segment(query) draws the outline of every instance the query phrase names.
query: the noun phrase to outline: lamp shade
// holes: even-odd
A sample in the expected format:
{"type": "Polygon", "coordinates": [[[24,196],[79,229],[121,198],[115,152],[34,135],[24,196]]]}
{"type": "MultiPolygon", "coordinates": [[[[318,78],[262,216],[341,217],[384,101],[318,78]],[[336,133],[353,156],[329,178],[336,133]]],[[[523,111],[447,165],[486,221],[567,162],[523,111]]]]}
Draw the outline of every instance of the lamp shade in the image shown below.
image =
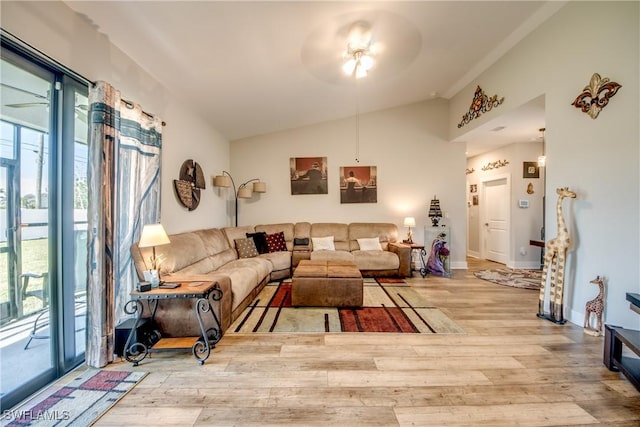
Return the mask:
{"type": "Polygon", "coordinates": [[[144,225],[141,236],[138,246],[142,248],[147,247],[153,247],[171,243],[162,225],[158,223],[159,224],[150,224],[144,225]]]}
{"type": "Polygon", "coordinates": [[[251,188],[244,186],[238,189],[237,197],[240,198],[251,198],[252,196],[252,192],[251,188]]]}
{"type": "Polygon", "coordinates": [[[253,183],[253,191],[259,193],[266,193],[267,189],[267,186],[265,182],[258,181],[253,183]]]}
{"type": "Polygon", "coordinates": [[[416,225],[415,218],[413,217],[405,217],[404,220],[404,226],[407,227],[415,227],[416,225]]]}
{"type": "Polygon", "coordinates": [[[213,185],[217,187],[231,187],[232,182],[230,177],[226,175],[217,175],[219,176],[215,176],[213,181],[213,185]]]}

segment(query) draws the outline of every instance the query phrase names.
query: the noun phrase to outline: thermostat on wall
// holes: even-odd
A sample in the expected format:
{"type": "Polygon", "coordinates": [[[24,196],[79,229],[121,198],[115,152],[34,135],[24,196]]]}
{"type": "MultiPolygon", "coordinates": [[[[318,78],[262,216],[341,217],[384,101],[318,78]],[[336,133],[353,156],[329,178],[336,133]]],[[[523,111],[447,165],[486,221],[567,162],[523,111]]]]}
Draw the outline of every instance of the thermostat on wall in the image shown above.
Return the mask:
{"type": "Polygon", "coordinates": [[[518,206],[521,208],[528,208],[529,206],[529,201],[527,200],[519,200],[518,202],[518,206]]]}

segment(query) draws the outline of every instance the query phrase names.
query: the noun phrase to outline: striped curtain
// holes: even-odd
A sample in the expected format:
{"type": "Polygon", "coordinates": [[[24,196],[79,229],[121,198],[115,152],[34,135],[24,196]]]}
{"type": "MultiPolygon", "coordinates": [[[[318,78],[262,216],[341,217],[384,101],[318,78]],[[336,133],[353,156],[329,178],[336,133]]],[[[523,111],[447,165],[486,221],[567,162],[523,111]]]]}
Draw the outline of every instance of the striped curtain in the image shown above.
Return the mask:
{"type": "Polygon", "coordinates": [[[160,177],[162,129],[162,119],[145,114],[140,106],[121,99],[120,93],[106,82],[98,82],[89,90],[89,194],[88,231],[89,257],[86,364],[93,367],[102,367],[114,360],[114,330],[124,312],[124,307],[137,281],[137,276],[131,261],[130,250],[132,243],[139,240],[143,224],[160,222],[160,177]]]}

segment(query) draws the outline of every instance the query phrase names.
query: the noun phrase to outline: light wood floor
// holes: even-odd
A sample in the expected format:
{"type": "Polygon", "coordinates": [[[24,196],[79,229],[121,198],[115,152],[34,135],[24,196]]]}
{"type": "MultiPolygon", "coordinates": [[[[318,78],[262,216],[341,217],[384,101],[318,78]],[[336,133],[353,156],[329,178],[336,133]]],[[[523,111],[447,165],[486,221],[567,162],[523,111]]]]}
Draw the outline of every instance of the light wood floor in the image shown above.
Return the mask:
{"type": "Polygon", "coordinates": [[[602,363],[603,339],[584,334],[581,327],[570,324],[559,326],[536,317],[538,292],[495,285],[475,278],[472,270],[499,266],[469,259],[470,270],[455,270],[453,279],[429,277],[409,279],[417,289],[465,330],[467,334],[449,335],[400,334],[338,334],[225,336],[204,365],[200,367],[191,354],[156,354],[136,368],[125,362],[110,365],[108,369],[135,369],[149,372],[148,376],[96,423],[100,426],[145,425],[203,426],[207,425],[386,426],[496,426],[500,425],[541,426],[573,425],[640,426],[640,395],[621,374],[608,371],[602,363]]]}

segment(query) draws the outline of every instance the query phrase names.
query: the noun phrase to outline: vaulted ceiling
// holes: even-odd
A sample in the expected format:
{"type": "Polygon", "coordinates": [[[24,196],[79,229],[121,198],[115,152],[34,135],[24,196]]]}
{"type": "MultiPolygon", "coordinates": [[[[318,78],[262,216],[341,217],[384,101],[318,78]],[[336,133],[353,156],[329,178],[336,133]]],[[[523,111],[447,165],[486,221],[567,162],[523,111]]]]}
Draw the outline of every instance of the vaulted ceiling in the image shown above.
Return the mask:
{"type": "MultiPolygon", "coordinates": [[[[355,115],[357,102],[361,113],[412,103],[436,97],[450,98],[560,7],[556,2],[528,1],[302,2],[130,1],[67,1],[70,7],[86,17],[99,31],[169,89],[183,98],[228,139],[233,140],[355,115]],[[350,31],[358,21],[370,27],[372,40],[376,45],[375,64],[368,77],[357,81],[341,72],[350,31]]],[[[529,124],[534,127],[526,139],[537,135],[537,124],[529,124]]]]}

